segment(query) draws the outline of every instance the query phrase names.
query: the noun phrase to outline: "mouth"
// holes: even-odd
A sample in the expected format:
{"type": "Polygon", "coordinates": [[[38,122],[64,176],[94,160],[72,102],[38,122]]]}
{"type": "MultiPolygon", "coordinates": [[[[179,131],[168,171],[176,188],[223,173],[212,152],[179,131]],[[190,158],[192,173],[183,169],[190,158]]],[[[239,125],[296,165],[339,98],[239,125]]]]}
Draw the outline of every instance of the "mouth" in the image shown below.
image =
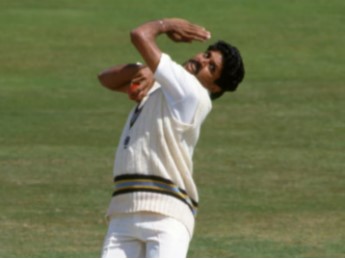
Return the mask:
{"type": "Polygon", "coordinates": [[[195,60],[191,60],[193,59],[189,60],[185,63],[185,67],[187,70],[188,71],[194,75],[197,75],[199,72],[201,68],[201,64],[195,60]]]}

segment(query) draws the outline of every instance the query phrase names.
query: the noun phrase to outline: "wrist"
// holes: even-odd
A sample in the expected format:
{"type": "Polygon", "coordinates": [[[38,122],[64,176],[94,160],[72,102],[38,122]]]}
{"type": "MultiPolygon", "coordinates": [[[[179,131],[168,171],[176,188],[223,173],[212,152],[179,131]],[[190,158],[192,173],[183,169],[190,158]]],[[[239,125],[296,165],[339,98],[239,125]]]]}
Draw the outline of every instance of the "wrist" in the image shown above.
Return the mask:
{"type": "Polygon", "coordinates": [[[161,19],[159,20],[158,20],[160,32],[163,33],[164,33],[168,32],[167,25],[167,23],[165,19],[161,19]]]}

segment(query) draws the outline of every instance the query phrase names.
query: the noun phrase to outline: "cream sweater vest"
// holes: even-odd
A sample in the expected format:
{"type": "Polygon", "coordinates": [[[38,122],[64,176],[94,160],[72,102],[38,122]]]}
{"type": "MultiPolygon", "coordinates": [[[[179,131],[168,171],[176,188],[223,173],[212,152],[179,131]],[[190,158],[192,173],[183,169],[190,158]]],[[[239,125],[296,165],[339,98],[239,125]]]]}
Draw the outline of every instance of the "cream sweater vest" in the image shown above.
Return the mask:
{"type": "MultiPolygon", "coordinates": [[[[162,86],[157,82],[151,90],[148,97],[135,109],[131,112],[122,133],[115,158],[114,174],[115,188],[111,202],[108,209],[108,216],[113,218],[116,214],[142,211],[154,212],[172,217],[182,222],[189,231],[192,237],[199,198],[197,190],[192,176],[193,172],[192,156],[199,136],[201,124],[211,109],[211,102],[207,90],[203,88],[195,78],[186,71],[189,82],[184,83],[198,85],[198,105],[191,124],[185,124],[174,117],[162,90],[162,86]]],[[[160,64],[156,72],[157,81],[164,76],[164,64],[160,64]]],[[[166,63],[173,62],[165,57],[166,63]]]]}

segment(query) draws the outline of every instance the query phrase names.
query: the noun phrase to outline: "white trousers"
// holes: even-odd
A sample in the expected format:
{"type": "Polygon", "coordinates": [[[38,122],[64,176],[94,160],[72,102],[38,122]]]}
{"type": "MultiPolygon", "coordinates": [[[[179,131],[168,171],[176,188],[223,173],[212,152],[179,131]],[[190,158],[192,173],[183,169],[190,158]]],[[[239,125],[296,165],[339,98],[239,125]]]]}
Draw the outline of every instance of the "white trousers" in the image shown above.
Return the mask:
{"type": "Polygon", "coordinates": [[[181,223],[175,219],[159,214],[147,212],[138,212],[119,215],[111,219],[106,237],[105,238],[103,247],[102,258],[124,258],[126,257],[133,258],[186,258],[190,240],[189,232],[186,227],[181,223]]]}

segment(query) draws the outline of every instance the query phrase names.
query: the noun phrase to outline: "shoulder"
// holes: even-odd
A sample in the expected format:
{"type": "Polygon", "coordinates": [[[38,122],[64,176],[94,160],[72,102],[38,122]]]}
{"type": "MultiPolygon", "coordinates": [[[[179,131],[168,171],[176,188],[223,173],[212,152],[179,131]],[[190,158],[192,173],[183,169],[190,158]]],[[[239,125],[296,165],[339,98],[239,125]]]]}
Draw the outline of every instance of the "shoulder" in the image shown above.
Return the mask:
{"type": "Polygon", "coordinates": [[[162,53],[159,64],[155,72],[155,78],[164,88],[170,86],[176,88],[180,93],[183,98],[185,98],[190,95],[195,98],[197,98],[201,95],[209,99],[209,94],[207,89],[203,87],[197,78],[192,74],[185,69],[182,65],[175,62],[168,54],[162,53]]]}

